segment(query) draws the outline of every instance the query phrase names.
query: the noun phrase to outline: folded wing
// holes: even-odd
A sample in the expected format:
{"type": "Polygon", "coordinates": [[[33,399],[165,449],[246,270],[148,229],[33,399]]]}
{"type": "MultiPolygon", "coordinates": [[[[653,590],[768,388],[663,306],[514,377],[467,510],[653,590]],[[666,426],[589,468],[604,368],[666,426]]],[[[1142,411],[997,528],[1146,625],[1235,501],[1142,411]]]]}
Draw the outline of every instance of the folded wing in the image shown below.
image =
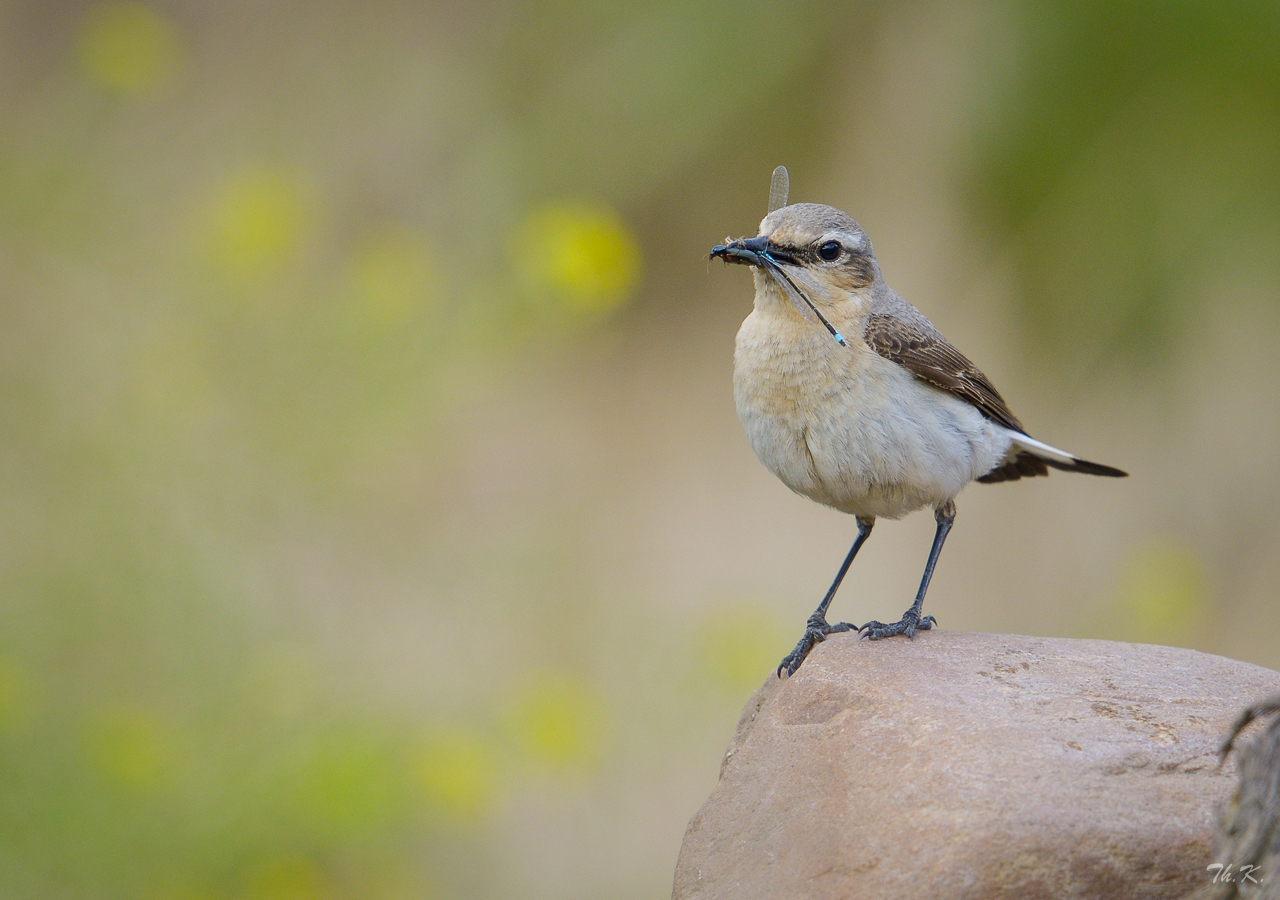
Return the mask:
{"type": "Polygon", "coordinates": [[[1050,468],[1108,477],[1124,477],[1128,474],[1118,469],[1080,459],[1069,453],[1029,437],[993,384],[976,366],[954,347],[915,309],[904,303],[905,309],[899,314],[874,313],[868,317],[864,339],[879,355],[906,368],[918,377],[973,405],[988,419],[1009,432],[1013,445],[1001,465],[976,480],[987,483],[1018,480],[1025,477],[1048,476],[1050,468]]]}

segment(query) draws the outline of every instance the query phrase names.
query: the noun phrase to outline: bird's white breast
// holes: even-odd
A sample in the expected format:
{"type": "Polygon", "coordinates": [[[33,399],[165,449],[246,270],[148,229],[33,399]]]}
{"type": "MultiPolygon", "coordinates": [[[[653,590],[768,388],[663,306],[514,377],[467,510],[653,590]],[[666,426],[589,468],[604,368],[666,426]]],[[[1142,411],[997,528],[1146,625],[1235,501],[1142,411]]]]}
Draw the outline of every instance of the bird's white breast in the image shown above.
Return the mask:
{"type": "Polygon", "coordinates": [[[895,518],[925,506],[938,506],[954,498],[965,484],[991,470],[1009,451],[1010,438],[969,404],[918,379],[905,368],[882,357],[851,334],[848,347],[840,346],[825,330],[776,305],[754,310],[742,324],[736,340],[734,382],[736,407],[751,446],[763,463],[791,489],[818,502],[855,515],[895,518]]]}

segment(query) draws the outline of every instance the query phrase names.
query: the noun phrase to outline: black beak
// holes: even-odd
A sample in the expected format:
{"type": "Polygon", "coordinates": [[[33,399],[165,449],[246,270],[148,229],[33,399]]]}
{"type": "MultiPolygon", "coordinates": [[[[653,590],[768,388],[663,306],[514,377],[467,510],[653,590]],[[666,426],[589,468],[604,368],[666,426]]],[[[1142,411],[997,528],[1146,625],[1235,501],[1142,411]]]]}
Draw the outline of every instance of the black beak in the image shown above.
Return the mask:
{"type": "Polygon", "coordinates": [[[722,258],[725,262],[756,266],[767,273],[782,286],[800,313],[812,323],[816,317],[841,346],[848,346],[846,340],[819,311],[782,267],[782,264],[798,267],[803,265],[802,259],[776,245],[772,245],[767,237],[763,236],[749,239],[743,238],[724,245],[718,245],[712,248],[709,258],[722,258]]]}
{"type": "Polygon", "coordinates": [[[725,245],[718,245],[712,248],[709,258],[720,258],[727,262],[764,267],[760,256],[770,257],[770,248],[767,236],[748,239],[740,239],[725,245]]]}

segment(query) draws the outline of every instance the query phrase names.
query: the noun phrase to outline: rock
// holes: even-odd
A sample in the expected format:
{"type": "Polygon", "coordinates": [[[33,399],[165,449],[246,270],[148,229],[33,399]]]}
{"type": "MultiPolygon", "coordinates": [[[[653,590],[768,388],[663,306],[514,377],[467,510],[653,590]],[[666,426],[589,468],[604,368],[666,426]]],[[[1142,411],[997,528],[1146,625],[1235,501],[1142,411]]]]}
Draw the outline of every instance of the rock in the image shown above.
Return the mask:
{"type": "Polygon", "coordinates": [[[687,828],[677,867],[673,895],[678,900],[801,898],[1019,898],[1176,898],[1207,882],[1216,816],[1235,786],[1234,761],[1219,769],[1218,748],[1241,707],[1280,688],[1280,672],[1190,650],[1099,641],[931,631],[907,640],[866,641],[841,634],[818,646],[794,677],[784,681],[771,676],[748,703],[725,759],[717,787],[687,828]]]}
{"type": "Polygon", "coordinates": [[[1243,712],[1230,733],[1227,747],[1237,744],[1240,763],[1240,777],[1236,788],[1219,822],[1213,853],[1214,862],[1222,867],[1211,881],[1190,896],[1190,900],[1236,900],[1243,897],[1252,900],[1280,900],[1280,714],[1280,695],[1275,695],[1243,712]],[[1239,735],[1250,722],[1260,718],[1269,720],[1267,727],[1249,741],[1238,740],[1239,735]]]}

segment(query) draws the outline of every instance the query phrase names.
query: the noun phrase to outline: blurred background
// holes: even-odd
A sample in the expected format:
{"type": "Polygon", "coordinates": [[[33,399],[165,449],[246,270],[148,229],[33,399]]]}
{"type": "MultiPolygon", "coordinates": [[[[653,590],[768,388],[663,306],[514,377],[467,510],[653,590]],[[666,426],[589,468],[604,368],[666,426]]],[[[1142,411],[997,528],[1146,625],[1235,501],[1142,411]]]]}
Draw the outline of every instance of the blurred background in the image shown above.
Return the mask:
{"type": "MultiPolygon", "coordinates": [[[[967,490],[927,606],[945,628],[1158,641],[1279,667],[1280,364],[1280,4],[1272,2],[583,2],[0,2],[0,896],[163,899],[665,898],[684,827],[710,790],[742,704],[794,642],[855,534],[853,520],[792,495],[752,457],[730,393],[733,335],[753,296],[748,272],[705,262],[712,243],[757,231],[775,164],[790,166],[793,201],[829,202],[854,214],[872,236],[886,278],[991,376],[1035,436],[1133,473],[1125,482],[1064,476],[967,490]]],[[[838,620],[895,619],[911,600],[934,527],[926,514],[880,526],[832,608],[838,620]]]]}

